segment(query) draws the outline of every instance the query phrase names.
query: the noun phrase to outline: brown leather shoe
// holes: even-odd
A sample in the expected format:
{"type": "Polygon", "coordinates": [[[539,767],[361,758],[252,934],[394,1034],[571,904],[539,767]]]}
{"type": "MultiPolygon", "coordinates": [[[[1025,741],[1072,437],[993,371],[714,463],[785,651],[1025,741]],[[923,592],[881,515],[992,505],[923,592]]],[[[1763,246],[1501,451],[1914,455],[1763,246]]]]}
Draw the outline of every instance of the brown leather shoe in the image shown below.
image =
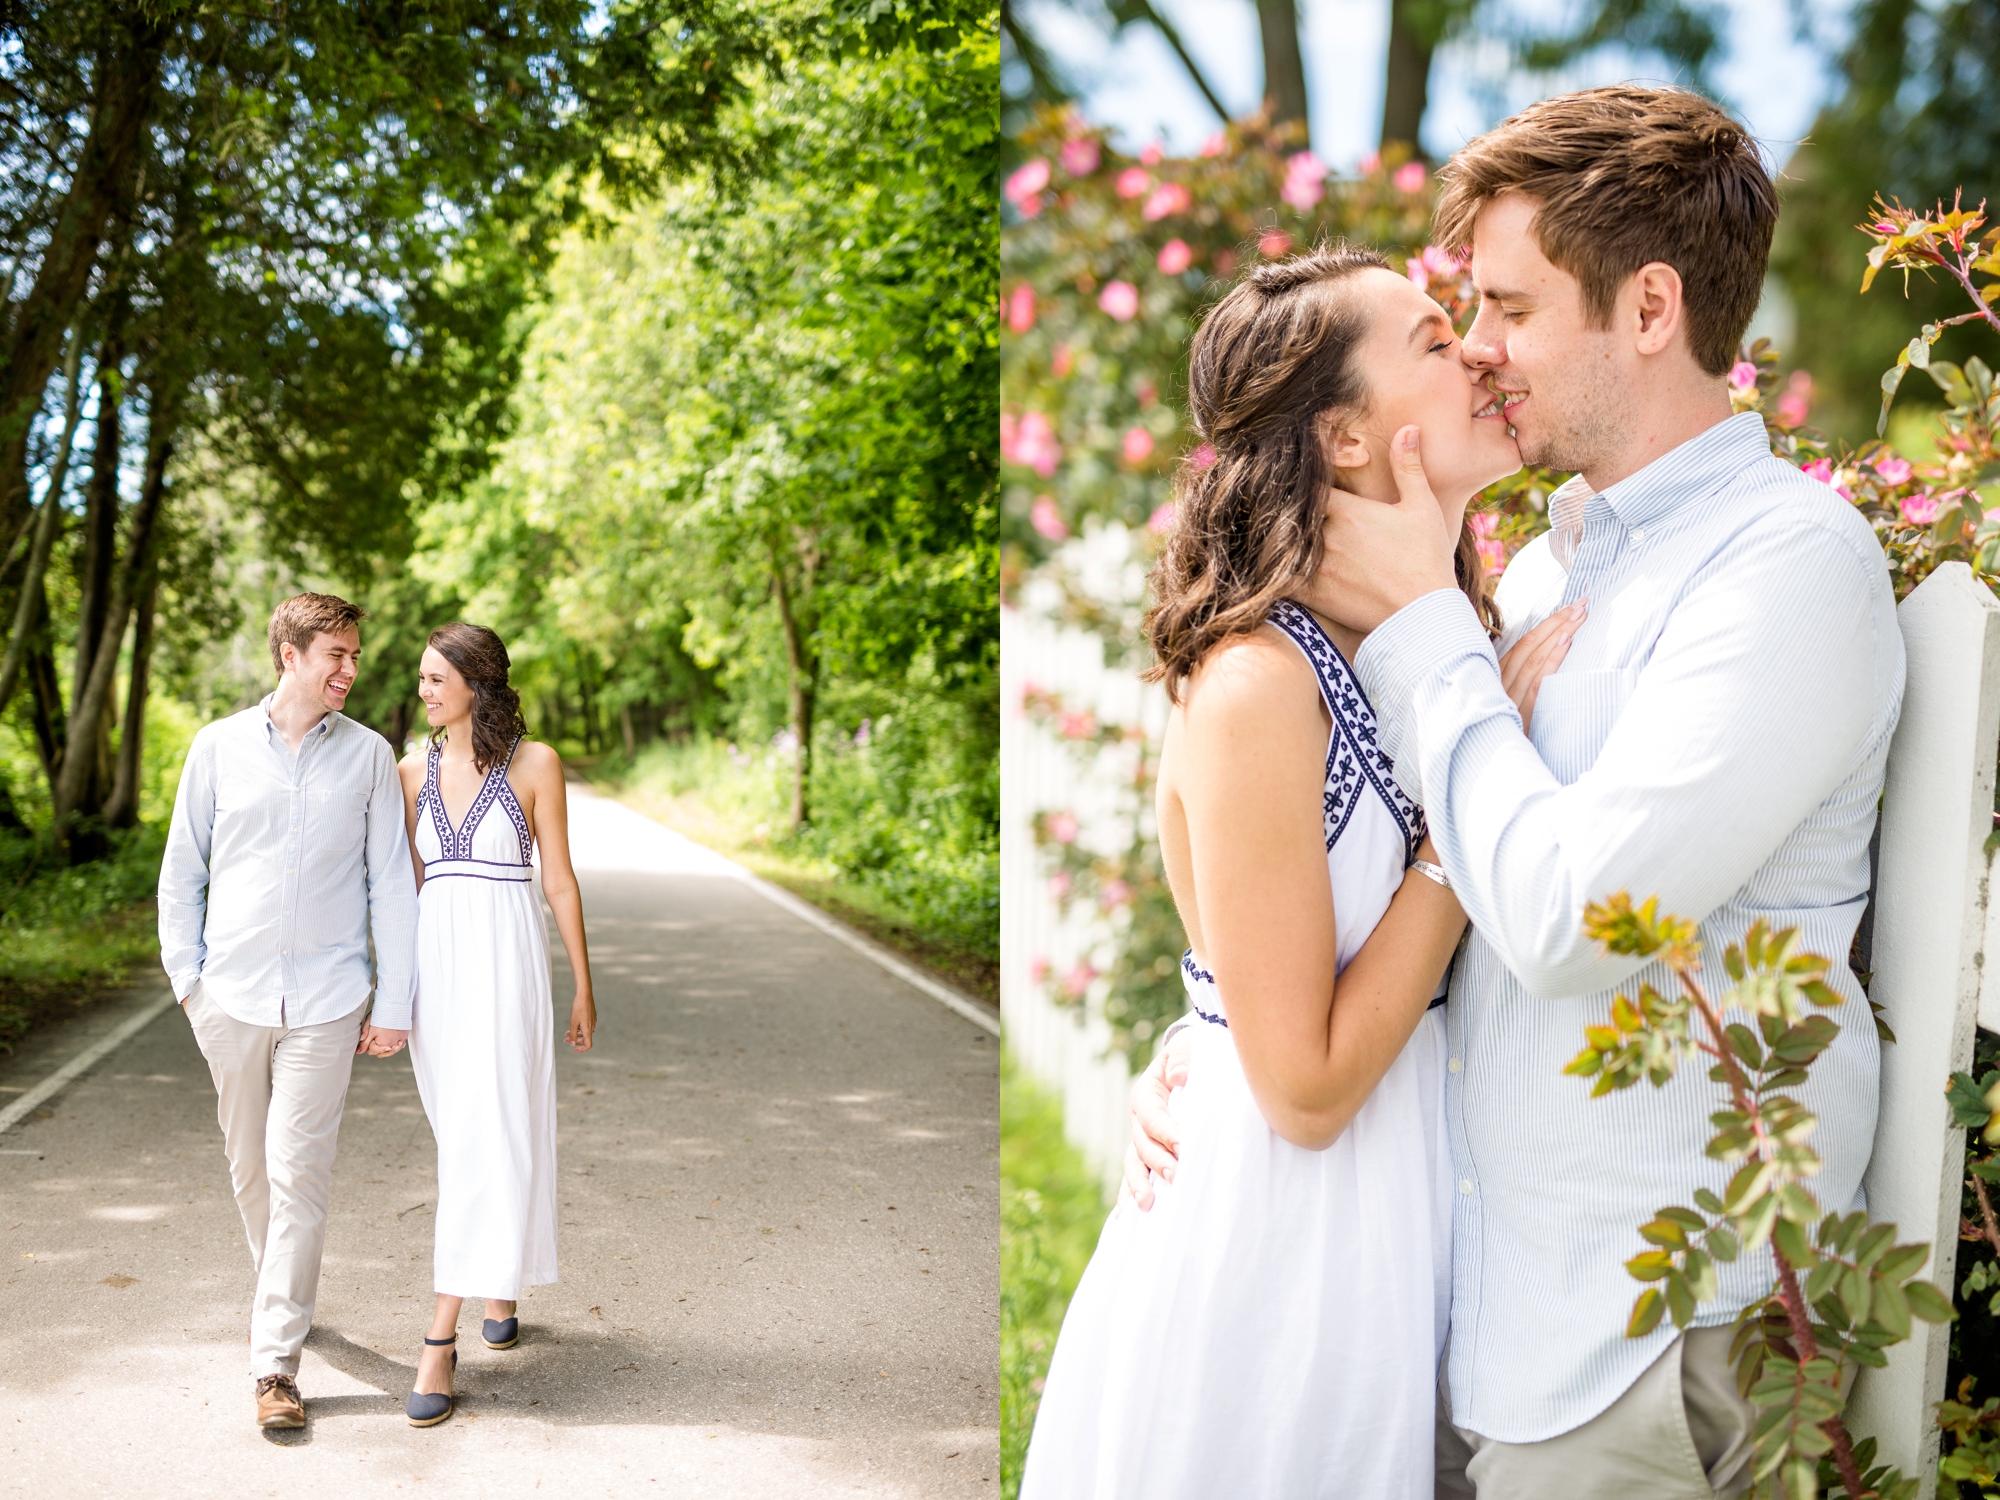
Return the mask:
{"type": "Polygon", "coordinates": [[[293,1376],[278,1374],[258,1378],[256,1385],[257,1425],[261,1428],[300,1428],[306,1424],[301,1397],[293,1376]]]}

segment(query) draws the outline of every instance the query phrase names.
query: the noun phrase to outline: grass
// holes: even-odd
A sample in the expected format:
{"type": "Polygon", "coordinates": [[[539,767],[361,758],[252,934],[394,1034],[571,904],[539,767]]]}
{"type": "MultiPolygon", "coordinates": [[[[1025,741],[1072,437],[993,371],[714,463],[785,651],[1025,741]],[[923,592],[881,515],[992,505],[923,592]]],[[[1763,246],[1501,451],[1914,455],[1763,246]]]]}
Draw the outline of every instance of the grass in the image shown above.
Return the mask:
{"type": "Polygon", "coordinates": [[[1063,1134],[1061,1104],[1021,1072],[1003,1050],[1001,1065],[1001,1307],[1000,1358],[1001,1490],[1003,1500],[1015,1500],[1042,1385],[1068,1303],[1095,1246],[1108,1209],[1099,1181],[1063,1134]]]}
{"type": "MultiPolygon", "coordinates": [[[[894,877],[848,866],[825,854],[820,840],[792,837],[788,825],[788,789],[782,757],[763,751],[747,754],[721,741],[700,738],[646,748],[635,762],[607,759],[582,766],[598,787],[679,832],[733,858],[763,878],[811,902],[976,997],[998,1004],[997,920],[980,920],[984,873],[977,858],[955,861],[946,853],[929,861],[896,861],[894,877]]],[[[829,802],[822,819],[832,825],[848,810],[829,802]]]]}
{"type": "Polygon", "coordinates": [[[32,841],[13,837],[0,846],[0,1052],[8,1052],[36,1023],[67,1016],[127,983],[136,965],[159,960],[153,896],[165,834],[159,826],[143,826],[116,836],[114,851],[108,858],[75,868],[43,868],[32,841]]]}

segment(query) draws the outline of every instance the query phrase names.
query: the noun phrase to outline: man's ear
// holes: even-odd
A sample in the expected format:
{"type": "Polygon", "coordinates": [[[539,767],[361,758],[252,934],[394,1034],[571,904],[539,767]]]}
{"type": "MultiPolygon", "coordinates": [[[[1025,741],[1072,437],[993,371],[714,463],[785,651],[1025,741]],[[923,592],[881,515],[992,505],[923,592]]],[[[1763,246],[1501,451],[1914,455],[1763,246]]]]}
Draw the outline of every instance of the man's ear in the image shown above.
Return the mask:
{"type": "Polygon", "coordinates": [[[280,642],[279,652],[280,656],[280,677],[296,668],[299,654],[298,649],[292,642],[280,642]]]}
{"type": "Polygon", "coordinates": [[[1643,355],[1663,353],[1684,330],[1686,312],[1681,275],[1675,268],[1663,262],[1651,262],[1635,272],[1630,286],[1636,317],[1636,350],[1643,355]]]}

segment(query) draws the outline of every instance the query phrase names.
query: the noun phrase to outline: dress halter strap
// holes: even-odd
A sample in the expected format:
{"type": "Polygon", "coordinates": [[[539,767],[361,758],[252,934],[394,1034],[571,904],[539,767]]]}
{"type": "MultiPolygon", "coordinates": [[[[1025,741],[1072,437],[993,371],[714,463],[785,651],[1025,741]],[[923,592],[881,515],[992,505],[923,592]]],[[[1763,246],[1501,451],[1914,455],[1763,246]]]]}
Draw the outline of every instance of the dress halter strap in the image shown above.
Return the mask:
{"type": "Polygon", "coordinates": [[[1289,601],[1281,601],[1271,611],[1269,622],[1293,640],[1310,663],[1333,724],[1328,746],[1323,816],[1327,850],[1331,850],[1348,825],[1360,797],[1372,789],[1394,818],[1404,839],[1406,863],[1414,858],[1427,833],[1423,812],[1404,791],[1393,775],[1393,761],[1379,749],[1377,719],[1350,665],[1310,612],[1289,601]]]}

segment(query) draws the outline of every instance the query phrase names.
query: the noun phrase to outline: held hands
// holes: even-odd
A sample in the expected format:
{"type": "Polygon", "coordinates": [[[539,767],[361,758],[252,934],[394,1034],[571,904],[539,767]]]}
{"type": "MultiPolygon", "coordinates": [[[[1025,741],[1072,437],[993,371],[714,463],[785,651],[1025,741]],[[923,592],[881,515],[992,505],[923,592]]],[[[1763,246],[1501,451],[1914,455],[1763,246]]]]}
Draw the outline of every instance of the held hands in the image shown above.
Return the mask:
{"type": "Polygon", "coordinates": [[[593,998],[589,990],[579,989],[572,1005],[570,1023],[564,1038],[575,1051],[580,1052],[590,1050],[593,1043],[593,1035],[597,1025],[597,1017],[593,998]]]}
{"type": "Polygon", "coordinates": [[[1192,1054],[1192,1039],[1188,1027],[1176,1032],[1150,1066],[1133,1081],[1130,1096],[1132,1145],[1127,1150],[1119,1199],[1120,1211],[1128,1200],[1142,1211],[1149,1210],[1155,1200],[1149,1175],[1156,1170],[1164,1180],[1173,1181],[1178,1162],[1179,1133],[1168,1107],[1169,1093],[1187,1082],[1192,1054]]]}
{"type": "Polygon", "coordinates": [[[400,1030],[377,1027],[372,1024],[364,1024],[357,1043],[356,1052],[383,1058],[391,1057],[406,1044],[409,1034],[407,1029],[400,1030]]]}
{"type": "Polygon", "coordinates": [[[1317,613],[1364,635],[1423,594],[1456,586],[1455,555],[1458,538],[1449,528],[1422,468],[1419,427],[1410,424],[1398,430],[1391,442],[1391,469],[1398,491],[1397,502],[1387,503],[1336,490],[1326,501],[1324,558],[1302,601],[1317,613]]]}

